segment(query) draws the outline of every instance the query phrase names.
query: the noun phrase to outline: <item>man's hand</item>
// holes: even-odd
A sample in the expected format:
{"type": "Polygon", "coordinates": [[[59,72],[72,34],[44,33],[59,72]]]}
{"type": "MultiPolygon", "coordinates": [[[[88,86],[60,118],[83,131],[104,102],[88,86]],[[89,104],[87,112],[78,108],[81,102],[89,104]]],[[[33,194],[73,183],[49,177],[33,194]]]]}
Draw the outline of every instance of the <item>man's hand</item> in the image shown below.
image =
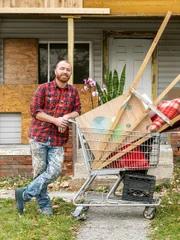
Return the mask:
{"type": "Polygon", "coordinates": [[[69,124],[68,119],[69,119],[68,115],[64,115],[63,117],[58,117],[60,118],[55,119],[55,123],[54,124],[58,127],[58,131],[62,133],[64,133],[66,130],[69,124]]]}
{"type": "Polygon", "coordinates": [[[54,120],[54,124],[58,127],[62,127],[63,128],[68,126],[69,124],[68,119],[66,118],[64,118],[64,115],[63,117],[55,118],[54,120]]]}
{"type": "Polygon", "coordinates": [[[58,127],[58,132],[63,133],[66,131],[67,127],[58,127]]]}

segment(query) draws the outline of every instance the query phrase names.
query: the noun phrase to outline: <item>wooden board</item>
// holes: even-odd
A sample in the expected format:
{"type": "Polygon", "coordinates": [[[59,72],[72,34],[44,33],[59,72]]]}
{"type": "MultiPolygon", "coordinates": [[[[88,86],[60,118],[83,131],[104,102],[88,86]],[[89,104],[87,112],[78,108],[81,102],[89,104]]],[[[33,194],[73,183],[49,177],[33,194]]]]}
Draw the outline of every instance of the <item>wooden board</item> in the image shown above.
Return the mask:
{"type": "Polygon", "coordinates": [[[116,139],[117,143],[114,144],[114,140],[112,140],[111,135],[107,134],[103,134],[104,130],[110,130],[114,120],[123,106],[123,104],[126,104],[123,114],[119,120],[114,130],[115,132],[118,131],[126,132],[127,131],[137,131],[147,133],[148,126],[151,124],[151,120],[147,114],[145,114],[145,110],[144,106],[140,100],[136,97],[134,95],[129,98],[128,99],[129,93],[126,93],[121,96],[114,99],[100,106],[95,109],[76,118],[76,120],[81,129],[83,129],[83,133],[87,129],[87,133],[84,133],[84,136],[89,146],[93,153],[95,158],[92,166],[94,169],[101,168],[102,160],[103,159],[109,156],[110,152],[113,152],[120,144],[122,148],[123,141],[128,142],[136,140],[138,136],[136,136],[130,140],[129,141],[128,136],[119,136],[119,139],[116,139]],[[92,129],[92,132],[89,130],[88,129],[92,129]],[[144,116],[141,118],[140,120],[140,116],[144,116]]]}
{"type": "Polygon", "coordinates": [[[36,39],[5,39],[4,42],[4,84],[36,84],[38,79],[38,40],[36,39]]]}
{"type": "Polygon", "coordinates": [[[59,7],[61,8],[55,7],[48,7],[44,8],[32,7],[18,7],[14,8],[8,7],[0,7],[0,14],[32,14],[41,14],[46,15],[44,14],[50,15],[48,14],[56,15],[63,14],[72,15],[76,14],[74,15],[100,15],[105,14],[109,15],[110,13],[110,9],[108,8],[68,8],[59,7]]]}
{"type": "MultiPolygon", "coordinates": [[[[132,145],[127,148],[126,147],[126,151],[116,154],[116,156],[110,156],[106,154],[102,157],[105,159],[109,158],[105,161],[93,162],[92,167],[93,168],[95,169],[98,168],[100,169],[106,166],[116,160],[116,159],[121,157],[128,152],[134,149],[135,146],[132,145]]],[[[180,78],[180,73],[170,84],[160,95],[154,102],[153,105],[156,106],[173,87],[179,82],[180,78]]],[[[131,130],[135,129],[136,124],[138,125],[147,115],[150,109],[147,109],[146,112],[145,112],[140,115],[139,116],[139,120],[136,122],[134,122],[132,128],[131,126],[131,130]]],[[[149,133],[135,143],[137,144],[135,145],[139,145],[146,141],[147,139],[151,137],[151,136],[149,133]]],[[[169,124],[165,123],[162,127],[157,130],[157,132],[161,132],[165,130],[169,127],[169,124]]],[[[177,116],[177,117],[170,121],[172,125],[179,121],[180,117],[180,116],[177,116]]],[[[127,139],[125,139],[121,138],[121,141],[126,140],[126,141],[126,142],[130,143],[130,141],[127,141],[127,139]]]]}
{"type": "Polygon", "coordinates": [[[0,3],[0,7],[12,7],[14,8],[18,7],[25,8],[30,8],[34,7],[39,8],[45,7],[58,8],[64,8],[62,7],[69,8],[81,8],[83,4],[83,1],[81,0],[45,0],[1,0],[0,3]]]}
{"type": "MultiPolygon", "coordinates": [[[[90,111],[76,118],[76,120],[80,127],[87,128],[109,129],[111,125],[116,117],[122,105],[127,99],[129,93],[126,93],[90,111]]],[[[118,128],[120,128],[124,130],[129,130],[134,123],[135,122],[139,120],[139,116],[143,113],[145,112],[145,110],[144,106],[140,100],[136,97],[132,96],[127,105],[122,116],[118,122],[118,128]]],[[[134,130],[137,131],[147,132],[147,126],[151,124],[151,120],[147,115],[147,117],[143,123],[135,128],[134,130]]]]}

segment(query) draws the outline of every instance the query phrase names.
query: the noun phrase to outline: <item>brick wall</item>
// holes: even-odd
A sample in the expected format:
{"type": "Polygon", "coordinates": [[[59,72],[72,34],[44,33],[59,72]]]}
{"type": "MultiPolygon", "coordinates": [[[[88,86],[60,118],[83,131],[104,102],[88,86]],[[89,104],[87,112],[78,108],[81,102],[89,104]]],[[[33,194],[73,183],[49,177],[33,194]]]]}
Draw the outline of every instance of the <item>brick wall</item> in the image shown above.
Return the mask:
{"type": "MultiPolygon", "coordinates": [[[[16,154],[10,155],[6,155],[2,153],[1,155],[0,153],[0,177],[10,176],[11,177],[16,177],[20,176],[27,177],[32,177],[33,175],[32,163],[32,159],[30,155],[14,155],[16,154]]],[[[72,127],[70,127],[70,135],[68,143],[66,144],[64,148],[65,152],[65,158],[62,171],[62,176],[72,176],[73,174],[73,152],[72,127]]]]}
{"type": "Polygon", "coordinates": [[[173,131],[169,133],[168,134],[168,141],[169,143],[172,147],[173,151],[173,155],[176,156],[180,156],[180,128],[176,129],[176,131],[173,131]]]}
{"type": "Polygon", "coordinates": [[[32,163],[31,156],[17,155],[1,155],[0,158],[0,177],[7,176],[15,177],[19,176],[30,177],[32,176],[32,163]]]}

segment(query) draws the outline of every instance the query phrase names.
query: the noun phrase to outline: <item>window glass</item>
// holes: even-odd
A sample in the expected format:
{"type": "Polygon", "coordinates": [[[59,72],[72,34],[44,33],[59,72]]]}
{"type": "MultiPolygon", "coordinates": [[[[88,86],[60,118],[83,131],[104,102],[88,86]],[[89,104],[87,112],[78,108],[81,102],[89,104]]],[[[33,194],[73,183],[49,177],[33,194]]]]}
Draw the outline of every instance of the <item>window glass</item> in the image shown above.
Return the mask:
{"type": "Polygon", "coordinates": [[[39,82],[40,84],[46,82],[48,78],[48,45],[46,44],[40,44],[39,51],[39,82]]]}
{"type": "MultiPolygon", "coordinates": [[[[84,79],[89,77],[89,43],[76,43],[74,47],[74,83],[77,84],[82,84],[84,79]]],[[[50,53],[49,60],[49,74],[51,82],[55,77],[54,70],[57,63],[59,61],[63,59],[67,59],[68,57],[67,43],[50,43],[49,46],[49,55],[50,53]]],[[[48,44],[40,44],[39,47],[39,83],[43,83],[48,81],[48,48],[48,44]]]]}

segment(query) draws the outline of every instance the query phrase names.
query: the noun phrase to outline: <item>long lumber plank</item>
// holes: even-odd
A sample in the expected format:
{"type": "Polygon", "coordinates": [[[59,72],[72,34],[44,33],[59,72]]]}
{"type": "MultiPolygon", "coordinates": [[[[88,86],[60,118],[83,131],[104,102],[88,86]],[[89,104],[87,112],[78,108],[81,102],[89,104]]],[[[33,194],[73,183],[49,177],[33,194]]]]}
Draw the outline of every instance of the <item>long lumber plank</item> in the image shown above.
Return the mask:
{"type": "MultiPolygon", "coordinates": [[[[172,13],[169,11],[168,11],[156,35],[156,36],[153,41],[149,50],[146,55],[144,60],[135,78],[132,85],[131,85],[130,89],[132,88],[136,88],[137,85],[147,64],[156,46],[170,18],[172,13]]],[[[114,130],[116,126],[124,111],[125,107],[124,107],[122,108],[121,108],[113,124],[112,125],[110,130],[114,130]]],[[[103,150],[107,148],[108,142],[103,144],[101,149],[100,150],[101,154],[100,152],[98,159],[97,157],[93,164],[93,168],[96,168],[99,164],[96,162],[100,160],[99,159],[103,150]]],[[[129,92],[129,96],[130,95],[133,93],[129,92]]]]}
{"type": "MultiPolygon", "coordinates": [[[[180,78],[180,73],[171,83],[160,95],[154,102],[153,104],[154,106],[158,104],[171,89],[179,82],[180,78]]],[[[98,165],[91,164],[93,169],[97,167],[101,169],[102,168],[110,163],[114,161],[114,158],[112,157],[108,159],[108,163],[107,161],[101,162],[100,160],[98,165]]],[[[148,108],[145,113],[142,114],[142,116],[140,116],[139,121],[135,122],[133,126],[128,130],[132,131],[136,128],[139,123],[147,116],[150,110],[149,108],[148,108]]],[[[163,131],[169,127],[169,124],[165,123],[158,131],[158,132],[162,132],[163,131]]],[[[171,120],[170,121],[171,125],[178,121],[178,117],[171,120]]],[[[103,157],[104,159],[108,158],[109,154],[105,154],[103,157]]],[[[121,138],[120,141],[124,141],[126,139],[121,138]]],[[[128,151],[131,148],[127,148],[128,151]]],[[[112,149],[112,151],[114,150],[116,149],[112,149]]]]}

